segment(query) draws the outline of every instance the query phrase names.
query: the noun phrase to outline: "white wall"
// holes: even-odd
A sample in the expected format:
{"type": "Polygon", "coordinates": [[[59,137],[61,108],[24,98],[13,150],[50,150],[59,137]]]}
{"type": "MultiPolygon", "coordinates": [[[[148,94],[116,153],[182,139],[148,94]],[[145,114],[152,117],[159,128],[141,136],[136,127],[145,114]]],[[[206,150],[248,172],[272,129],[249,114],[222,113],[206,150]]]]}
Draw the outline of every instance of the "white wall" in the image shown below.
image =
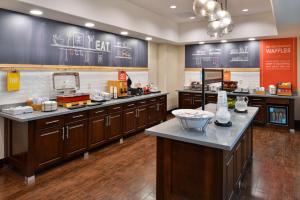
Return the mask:
{"type": "MultiPolygon", "coordinates": [[[[269,37],[277,35],[277,30],[275,24],[274,18],[272,12],[260,14],[255,15],[251,15],[241,16],[237,18],[233,18],[234,23],[234,27],[233,31],[229,34],[223,37],[222,39],[235,39],[233,40],[243,39],[251,37],[269,37]]],[[[179,41],[183,43],[194,43],[200,41],[214,41],[215,39],[208,36],[206,28],[207,28],[207,23],[208,22],[204,21],[197,22],[185,23],[179,25],[179,41]]]]}

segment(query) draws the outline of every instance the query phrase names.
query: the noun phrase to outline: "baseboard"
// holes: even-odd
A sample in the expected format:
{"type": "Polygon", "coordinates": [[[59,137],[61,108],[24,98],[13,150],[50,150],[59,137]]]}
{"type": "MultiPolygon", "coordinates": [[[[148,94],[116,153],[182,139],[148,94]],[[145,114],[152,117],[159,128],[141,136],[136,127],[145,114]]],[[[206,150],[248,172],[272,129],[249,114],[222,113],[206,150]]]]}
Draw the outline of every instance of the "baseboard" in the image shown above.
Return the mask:
{"type": "Polygon", "coordinates": [[[295,129],[299,131],[300,131],[300,120],[295,120],[295,129]]]}

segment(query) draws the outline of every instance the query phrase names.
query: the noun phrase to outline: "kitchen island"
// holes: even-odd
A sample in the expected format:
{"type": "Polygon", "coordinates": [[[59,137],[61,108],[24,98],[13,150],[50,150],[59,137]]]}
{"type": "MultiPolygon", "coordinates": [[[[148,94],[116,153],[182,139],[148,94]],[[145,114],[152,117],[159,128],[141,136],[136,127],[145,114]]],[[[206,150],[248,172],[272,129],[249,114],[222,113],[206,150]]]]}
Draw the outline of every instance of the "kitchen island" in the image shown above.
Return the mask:
{"type": "MultiPolygon", "coordinates": [[[[231,120],[233,125],[229,128],[219,127],[213,123],[208,125],[205,133],[183,129],[177,119],[173,119],[153,127],[146,130],[146,133],[157,137],[157,200],[185,199],[192,200],[216,200],[231,199],[235,191],[239,187],[247,165],[251,162],[253,149],[252,134],[252,123],[254,118],[258,111],[257,107],[248,107],[248,113],[242,114],[231,111],[231,120]]],[[[216,104],[208,104],[205,109],[215,113],[216,109],[216,104]]]]}

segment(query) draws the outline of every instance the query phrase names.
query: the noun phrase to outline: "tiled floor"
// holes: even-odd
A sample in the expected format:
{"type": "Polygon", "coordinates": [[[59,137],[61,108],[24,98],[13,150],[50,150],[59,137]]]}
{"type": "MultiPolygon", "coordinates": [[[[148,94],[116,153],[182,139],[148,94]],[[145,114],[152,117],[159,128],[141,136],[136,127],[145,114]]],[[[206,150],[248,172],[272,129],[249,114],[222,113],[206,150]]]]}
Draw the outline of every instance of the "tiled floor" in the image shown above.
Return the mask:
{"type": "MultiPolygon", "coordinates": [[[[155,200],[155,162],[156,145],[155,138],[146,135],[142,133],[127,139],[122,145],[116,144],[91,153],[89,159],[85,160],[82,157],[54,168],[48,170],[38,175],[36,180],[36,184],[31,186],[26,186],[23,182],[23,177],[6,167],[0,169],[0,199],[28,199],[32,200],[39,199],[56,199],[111,200],[155,200]]],[[[253,163],[246,176],[240,194],[236,199],[248,199],[293,200],[300,199],[300,133],[294,134],[287,133],[289,132],[266,128],[256,127],[254,130],[254,158],[253,163]]]]}

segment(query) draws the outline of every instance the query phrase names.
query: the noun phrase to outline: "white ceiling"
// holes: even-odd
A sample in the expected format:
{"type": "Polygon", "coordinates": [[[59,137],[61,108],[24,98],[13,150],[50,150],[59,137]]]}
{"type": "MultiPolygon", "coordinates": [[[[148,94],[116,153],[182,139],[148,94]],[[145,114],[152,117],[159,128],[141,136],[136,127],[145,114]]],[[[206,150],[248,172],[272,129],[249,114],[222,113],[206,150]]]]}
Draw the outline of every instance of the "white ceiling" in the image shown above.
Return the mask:
{"type": "MultiPolygon", "coordinates": [[[[192,8],[193,0],[125,0],[136,5],[142,7],[151,11],[159,15],[179,23],[187,22],[192,21],[189,17],[194,16],[192,8]],[[175,9],[170,9],[170,5],[174,5],[178,7],[175,9]]],[[[232,15],[232,16],[249,15],[257,14],[272,11],[272,8],[270,0],[227,0],[228,4],[228,9],[232,15]],[[247,12],[242,12],[242,10],[246,8],[250,10],[247,12]]],[[[200,16],[195,20],[203,20],[200,16]]]]}

